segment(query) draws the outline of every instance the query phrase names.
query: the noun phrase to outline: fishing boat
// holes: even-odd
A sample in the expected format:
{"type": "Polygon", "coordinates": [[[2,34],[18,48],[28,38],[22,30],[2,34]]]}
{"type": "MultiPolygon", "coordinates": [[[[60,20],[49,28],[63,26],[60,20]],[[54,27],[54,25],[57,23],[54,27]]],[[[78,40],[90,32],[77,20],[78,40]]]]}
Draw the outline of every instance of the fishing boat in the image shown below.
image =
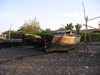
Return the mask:
{"type": "Polygon", "coordinates": [[[71,33],[67,33],[67,32],[63,34],[57,34],[59,33],[55,34],[46,34],[42,36],[42,40],[44,40],[44,44],[46,45],[44,45],[46,50],[49,51],[58,51],[67,50],[77,47],[80,42],[80,37],[81,39],[80,35],[75,34],[71,33]]]}

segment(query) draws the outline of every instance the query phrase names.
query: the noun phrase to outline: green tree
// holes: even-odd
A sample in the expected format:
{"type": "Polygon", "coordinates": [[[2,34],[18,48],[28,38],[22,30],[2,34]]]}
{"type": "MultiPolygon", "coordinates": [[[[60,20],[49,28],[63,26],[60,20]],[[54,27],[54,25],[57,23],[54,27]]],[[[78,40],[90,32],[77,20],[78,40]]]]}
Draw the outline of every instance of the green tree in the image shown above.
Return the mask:
{"type": "MultiPolygon", "coordinates": [[[[10,33],[12,34],[16,34],[17,32],[18,31],[11,30],[10,33]]],[[[9,30],[5,31],[1,34],[9,34],[9,30]]]]}
{"type": "Polygon", "coordinates": [[[75,28],[78,34],[80,33],[82,26],[82,25],[78,23],[78,24],[75,25],[75,28]]]}
{"type": "Polygon", "coordinates": [[[50,31],[51,33],[51,29],[49,28],[48,28],[45,30],[49,32],[50,31]]]}
{"type": "Polygon", "coordinates": [[[65,28],[63,27],[61,27],[57,30],[65,30],[65,28]]]}
{"type": "Polygon", "coordinates": [[[65,29],[68,30],[72,31],[74,27],[71,22],[69,25],[68,23],[66,27],[65,25],[65,29]]]}
{"type": "Polygon", "coordinates": [[[18,31],[24,31],[28,32],[39,31],[41,30],[40,25],[38,21],[37,22],[35,18],[33,22],[33,20],[28,20],[28,22],[25,22],[23,25],[23,27],[22,25],[18,31]]]}

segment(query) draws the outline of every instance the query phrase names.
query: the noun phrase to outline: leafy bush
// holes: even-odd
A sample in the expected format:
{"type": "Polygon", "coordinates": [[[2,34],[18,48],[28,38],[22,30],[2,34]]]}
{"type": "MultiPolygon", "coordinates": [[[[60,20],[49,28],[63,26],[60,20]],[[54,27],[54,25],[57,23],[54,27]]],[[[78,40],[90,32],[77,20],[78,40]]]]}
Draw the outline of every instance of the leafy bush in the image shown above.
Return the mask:
{"type": "Polygon", "coordinates": [[[52,32],[48,30],[42,30],[40,34],[38,35],[46,34],[50,34],[52,32]]]}
{"type": "Polygon", "coordinates": [[[23,24],[23,27],[22,25],[18,31],[21,31],[19,30],[29,32],[35,31],[37,31],[41,30],[40,25],[38,21],[37,22],[35,17],[33,22],[33,20],[29,20],[23,24]]]}

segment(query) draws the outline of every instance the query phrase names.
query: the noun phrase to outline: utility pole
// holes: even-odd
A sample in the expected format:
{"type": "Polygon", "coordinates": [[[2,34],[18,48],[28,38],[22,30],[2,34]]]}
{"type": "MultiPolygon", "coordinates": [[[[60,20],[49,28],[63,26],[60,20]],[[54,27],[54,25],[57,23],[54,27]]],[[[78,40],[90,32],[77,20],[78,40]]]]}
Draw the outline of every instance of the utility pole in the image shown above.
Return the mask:
{"type": "Polygon", "coordinates": [[[10,33],[11,35],[11,31],[12,23],[9,28],[9,41],[11,38],[10,33]]]}

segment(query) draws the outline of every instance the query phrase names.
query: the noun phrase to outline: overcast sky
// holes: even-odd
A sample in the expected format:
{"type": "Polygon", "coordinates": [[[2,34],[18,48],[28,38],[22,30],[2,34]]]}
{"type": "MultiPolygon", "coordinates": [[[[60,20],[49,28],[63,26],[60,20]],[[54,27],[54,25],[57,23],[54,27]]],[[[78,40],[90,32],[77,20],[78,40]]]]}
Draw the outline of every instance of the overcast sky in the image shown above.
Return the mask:
{"type": "MultiPolygon", "coordinates": [[[[53,30],[55,30],[61,27],[63,23],[64,27],[67,23],[71,23],[70,22],[74,24],[74,25],[78,23],[84,24],[85,23],[84,20],[82,4],[82,1],[83,1],[85,6],[86,11],[86,15],[87,14],[89,18],[94,18],[92,17],[100,16],[100,0],[5,0],[0,0],[0,32],[2,32],[9,29],[11,23],[12,25],[12,30],[16,30],[21,26],[22,26],[25,21],[25,20],[32,19],[33,21],[34,17],[37,17],[37,21],[41,22],[40,23],[41,28],[44,29],[49,28],[53,30]]],[[[91,21],[90,20],[88,24],[95,27],[98,27],[98,22],[99,24],[100,19],[96,19],[96,20],[91,21]]]]}

